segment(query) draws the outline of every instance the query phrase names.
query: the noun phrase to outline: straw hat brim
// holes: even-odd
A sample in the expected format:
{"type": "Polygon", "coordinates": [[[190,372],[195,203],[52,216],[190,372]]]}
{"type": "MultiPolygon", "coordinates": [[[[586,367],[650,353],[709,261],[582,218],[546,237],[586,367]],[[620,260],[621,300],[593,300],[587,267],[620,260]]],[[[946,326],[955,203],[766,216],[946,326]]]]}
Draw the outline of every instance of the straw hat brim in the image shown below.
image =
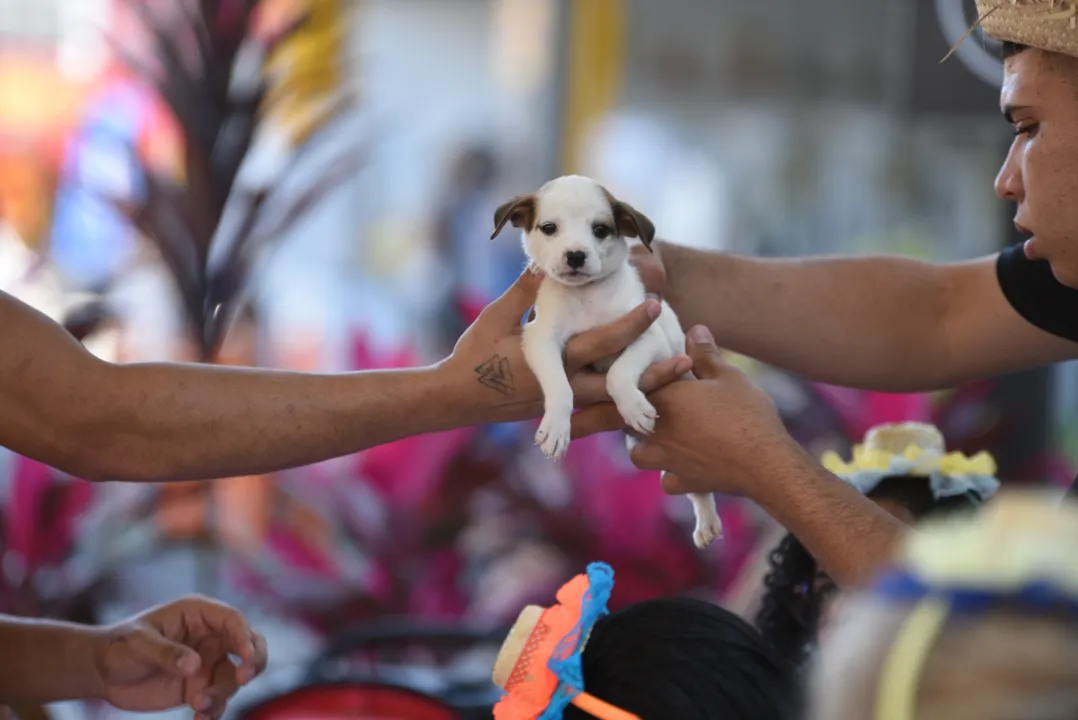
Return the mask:
{"type": "Polygon", "coordinates": [[[1052,52],[1078,57],[1078,3],[1073,0],[977,0],[977,9],[981,28],[986,35],[998,41],[1010,42],[1052,52]]]}

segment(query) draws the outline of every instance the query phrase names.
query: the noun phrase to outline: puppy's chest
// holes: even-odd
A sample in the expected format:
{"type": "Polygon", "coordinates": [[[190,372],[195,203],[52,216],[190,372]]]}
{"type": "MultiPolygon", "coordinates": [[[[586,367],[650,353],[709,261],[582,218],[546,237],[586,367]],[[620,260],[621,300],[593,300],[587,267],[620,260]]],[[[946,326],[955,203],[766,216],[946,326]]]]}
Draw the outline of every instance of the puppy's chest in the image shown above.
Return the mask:
{"type": "Polygon", "coordinates": [[[539,310],[553,313],[556,324],[568,337],[614,321],[630,311],[645,299],[642,289],[637,298],[630,288],[618,287],[603,288],[599,287],[561,288],[549,298],[550,303],[539,310]]]}

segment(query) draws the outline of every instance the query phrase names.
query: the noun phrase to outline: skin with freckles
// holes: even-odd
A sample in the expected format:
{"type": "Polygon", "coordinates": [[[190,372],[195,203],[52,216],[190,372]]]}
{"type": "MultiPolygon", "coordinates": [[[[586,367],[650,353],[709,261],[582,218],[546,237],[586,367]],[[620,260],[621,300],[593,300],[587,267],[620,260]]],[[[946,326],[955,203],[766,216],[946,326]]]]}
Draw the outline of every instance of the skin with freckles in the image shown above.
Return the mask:
{"type": "Polygon", "coordinates": [[[1016,204],[1015,224],[1030,237],[1026,244],[1026,253],[1030,258],[1048,260],[1057,279],[1066,286],[1078,288],[1078,59],[1036,49],[1026,49],[1007,58],[1004,64],[1004,79],[1001,92],[1001,110],[1015,132],[1015,137],[995,182],[997,195],[1016,204]]]}

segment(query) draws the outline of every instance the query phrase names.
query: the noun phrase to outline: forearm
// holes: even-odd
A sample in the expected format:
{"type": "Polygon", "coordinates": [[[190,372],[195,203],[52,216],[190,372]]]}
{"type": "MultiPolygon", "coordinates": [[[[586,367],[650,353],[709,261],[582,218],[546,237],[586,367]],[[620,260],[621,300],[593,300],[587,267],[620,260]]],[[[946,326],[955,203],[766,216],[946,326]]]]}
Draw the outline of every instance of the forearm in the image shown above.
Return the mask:
{"type": "Polygon", "coordinates": [[[95,658],[95,648],[100,636],[95,628],[56,622],[25,620],[0,616],[0,704],[43,703],[100,697],[102,693],[95,658]]]}
{"type": "Polygon", "coordinates": [[[259,474],[345,455],[408,436],[444,430],[482,422],[469,383],[456,384],[439,368],[323,375],[199,365],[145,364],[105,367],[100,383],[82,385],[84,397],[73,398],[76,407],[94,408],[76,431],[87,454],[94,458],[83,472],[93,479],[140,481],[175,481],[259,474]]]}
{"type": "Polygon", "coordinates": [[[934,389],[946,383],[945,335],[938,331],[948,308],[948,287],[938,266],[897,258],[803,259],[758,259],[700,251],[663,243],[660,252],[667,274],[665,297],[685,327],[701,324],[708,326],[721,346],[818,381],[895,392],[934,389]]]}
{"type": "Polygon", "coordinates": [[[907,528],[904,524],[825,469],[799,447],[793,446],[785,453],[773,453],[767,470],[768,480],[757,484],[761,491],[754,498],[764,510],[801,541],[818,562],[840,586],[855,586],[870,580],[891,560],[907,528]]]}

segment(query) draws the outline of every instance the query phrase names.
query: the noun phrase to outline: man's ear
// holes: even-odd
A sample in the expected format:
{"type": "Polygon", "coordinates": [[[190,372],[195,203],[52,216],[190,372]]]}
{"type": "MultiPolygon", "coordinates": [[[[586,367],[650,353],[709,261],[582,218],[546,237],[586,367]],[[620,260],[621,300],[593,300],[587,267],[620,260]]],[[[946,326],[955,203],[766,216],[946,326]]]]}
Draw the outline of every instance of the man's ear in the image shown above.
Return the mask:
{"type": "Polygon", "coordinates": [[[495,239],[500,233],[507,221],[513,226],[530,232],[534,223],[536,202],[533,194],[515,197],[503,204],[495,211],[494,218],[495,228],[491,236],[491,240],[495,239]]]}
{"type": "Polygon", "coordinates": [[[650,251],[655,234],[655,227],[648,217],[628,204],[615,198],[611,193],[604,188],[603,192],[610,204],[616,229],[619,235],[623,237],[639,238],[645,247],[650,251]]]}

